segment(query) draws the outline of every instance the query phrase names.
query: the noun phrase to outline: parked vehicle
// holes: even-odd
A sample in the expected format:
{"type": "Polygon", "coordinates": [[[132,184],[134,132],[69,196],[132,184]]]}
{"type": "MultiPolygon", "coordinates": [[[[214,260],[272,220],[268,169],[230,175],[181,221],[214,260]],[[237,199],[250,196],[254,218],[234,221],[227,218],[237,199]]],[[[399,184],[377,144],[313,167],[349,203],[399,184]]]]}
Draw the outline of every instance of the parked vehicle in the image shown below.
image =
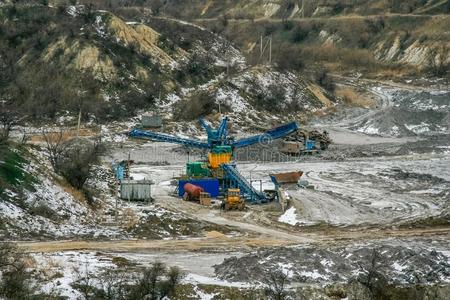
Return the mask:
{"type": "Polygon", "coordinates": [[[222,204],[223,209],[227,211],[232,209],[243,210],[245,209],[245,202],[243,198],[242,200],[240,193],[240,189],[230,189],[232,188],[228,189],[227,194],[222,204]]]}

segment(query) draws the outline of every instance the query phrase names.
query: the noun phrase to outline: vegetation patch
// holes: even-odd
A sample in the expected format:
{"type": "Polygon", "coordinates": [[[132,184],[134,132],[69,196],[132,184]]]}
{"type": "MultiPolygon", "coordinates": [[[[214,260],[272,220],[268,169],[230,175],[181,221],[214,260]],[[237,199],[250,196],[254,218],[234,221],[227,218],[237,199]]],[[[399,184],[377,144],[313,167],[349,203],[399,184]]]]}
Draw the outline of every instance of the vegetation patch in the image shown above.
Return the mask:
{"type": "Polygon", "coordinates": [[[15,190],[19,187],[25,188],[29,190],[33,190],[33,184],[36,183],[36,179],[22,168],[29,162],[23,157],[24,153],[24,149],[22,147],[12,148],[12,146],[2,145],[0,147],[0,157],[2,157],[0,161],[0,195],[2,195],[6,189],[10,189],[15,190]]]}
{"type": "Polygon", "coordinates": [[[192,219],[184,216],[174,215],[167,212],[160,214],[151,214],[155,212],[149,212],[149,214],[135,226],[129,229],[133,234],[140,238],[159,239],[166,237],[189,236],[203,236],[205,232],[212,231],[217,231],[225,234],[231,232],[231,229],[227,227],[192,219]]]}

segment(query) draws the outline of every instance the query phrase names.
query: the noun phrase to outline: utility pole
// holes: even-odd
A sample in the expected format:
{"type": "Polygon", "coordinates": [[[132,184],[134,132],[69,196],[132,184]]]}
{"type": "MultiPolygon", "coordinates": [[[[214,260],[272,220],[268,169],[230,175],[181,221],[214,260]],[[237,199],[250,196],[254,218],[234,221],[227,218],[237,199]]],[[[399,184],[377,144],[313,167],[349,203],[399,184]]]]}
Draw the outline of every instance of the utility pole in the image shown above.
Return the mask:
{"type": "Polygon", "coordinates": [[[271,65],[272,57],[272,36],[271,34],[269,41],[269,65],[271,65]]]}
{"type": "Polygon", "coordinates": [[[302,18],[306,17],[305,16],[305,2],[304,4],[305,0],[302,0],[302,18]]]}
{"type": "Polygon", "coordinates": [[[260,59],[263,55],[263,37],[261,34],[260,41],[260,59]]]}
{"type": "Polygon", "coordinates": [[[261,62],[263,57],[263,56],[266,51],[267,47],[269,47],[269,64],[271,64],[272,58],[272,35],[270,35],[265,41],[261,35],[260,48],[260,56],[259,58],[261,62]]]}
{"type": "Polygon", "coordinates": [[[78,117],[77,132],[77,138],[79,137],[80,131],[80,127],[81,121],[82,109],[80,104],[79,114],[78,117]]]}

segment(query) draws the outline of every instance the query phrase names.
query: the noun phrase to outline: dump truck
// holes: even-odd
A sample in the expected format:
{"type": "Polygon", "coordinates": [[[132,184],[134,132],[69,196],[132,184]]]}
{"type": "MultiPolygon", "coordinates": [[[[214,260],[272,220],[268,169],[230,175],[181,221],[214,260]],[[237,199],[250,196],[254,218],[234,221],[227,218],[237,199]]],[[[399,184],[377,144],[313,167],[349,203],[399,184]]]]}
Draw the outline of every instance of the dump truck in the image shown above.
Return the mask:
{"type": "Polygon", "coordinates": [[[203,188],[190,183],[186,183],[184,186],[185,194],[184,192],[183,199],[186,201],[194,201],[206,206],[210,206],[211,204],[211,196],[209,193],[205,192],[203,188]]]}
{"type": "Polygon", "coordinates": [[[240,210],[244,210],[245,208],[245,203],[244,199],[241,198],[240,193],[240,189],[234,189],[230,188],[229,190],[228,188],[227,194],[222,204],[222,208],[225,210],[231,210],[235,209],[240,210]]]}

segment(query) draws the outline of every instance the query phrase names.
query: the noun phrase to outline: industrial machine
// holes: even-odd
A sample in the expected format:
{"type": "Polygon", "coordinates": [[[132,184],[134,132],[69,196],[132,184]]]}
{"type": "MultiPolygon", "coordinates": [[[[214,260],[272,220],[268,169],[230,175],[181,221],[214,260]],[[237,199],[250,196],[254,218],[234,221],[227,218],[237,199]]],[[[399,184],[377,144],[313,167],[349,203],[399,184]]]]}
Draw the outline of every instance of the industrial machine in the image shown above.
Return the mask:
{"type": "Polygon", "coordinates": [[[316,130],[309,131],[305,130],[298,130],[285,138],[279,149],[282,152],[286,154],[296,155],[312,153],[326,150],[332,142],[327,131],[320,132],[316,130]]]}
{"type": "Polygon", "coordinates": [[[239,189],[230,189],[232,188],[228,189],[227,194],[224,200],[223,199],[222,208],[227,211],[235,209],[240,210],[244,210],[245,208],[245,201],[241,198],[241,194],[239,189]]]}
{"type": "Polygon", "coordinates": [[[205,192],[201,192],[203,193],[200,193],[199,202],[201,205],[206,206],[211,206],[212,199],[210,194],[205,192]]]}
{"type": "Polygon", "coordinates": [[[186,201],[198,201],[200,197],[200,194],[204,192],[204,189],[201,187],[194,185],[190,183],[186,183],[184,186],[184,191],[183,199],[186,201]]]}
{"type": "Polygon", "coordinates": [[[200,123],[207,133],[207,141],[183,138],[166,134],[134,129],[129,133],[129,137],[142,138],[158,141],[174,143],[190,147],[209,150],[207,157],[207,163],[203,162],[188,162],[186,166],[186,173],[189,178],[197,179],[200,178],[217,178],[220,182],[221,190],[224,191],[230,188],[237,188],[241,196],[251,202],[256,203],[268,202],[270,199],[266,197],[264,193],[256,190],[238,171],[235,164],[232,163],[234,149],[241,148],[285,137],[297,131],[299,127],[295,121],[272,129],[262,134],[241,139],[235,140],[228,136],[228,124],[229,119],[225,116],[217,129],[212,128],[204,119],[200,119],[200,123]]]}
{"type": "Polygon", "coordinates": [[[184,186],[184,191],[183,199],[186,201],[194,201],[198,202],[202,205],[210,206],[211,204],[211,196],[209,193],[205,192],[203,188],[199,186],[194,185],[190,183],[186,183],[184,186]]]}

